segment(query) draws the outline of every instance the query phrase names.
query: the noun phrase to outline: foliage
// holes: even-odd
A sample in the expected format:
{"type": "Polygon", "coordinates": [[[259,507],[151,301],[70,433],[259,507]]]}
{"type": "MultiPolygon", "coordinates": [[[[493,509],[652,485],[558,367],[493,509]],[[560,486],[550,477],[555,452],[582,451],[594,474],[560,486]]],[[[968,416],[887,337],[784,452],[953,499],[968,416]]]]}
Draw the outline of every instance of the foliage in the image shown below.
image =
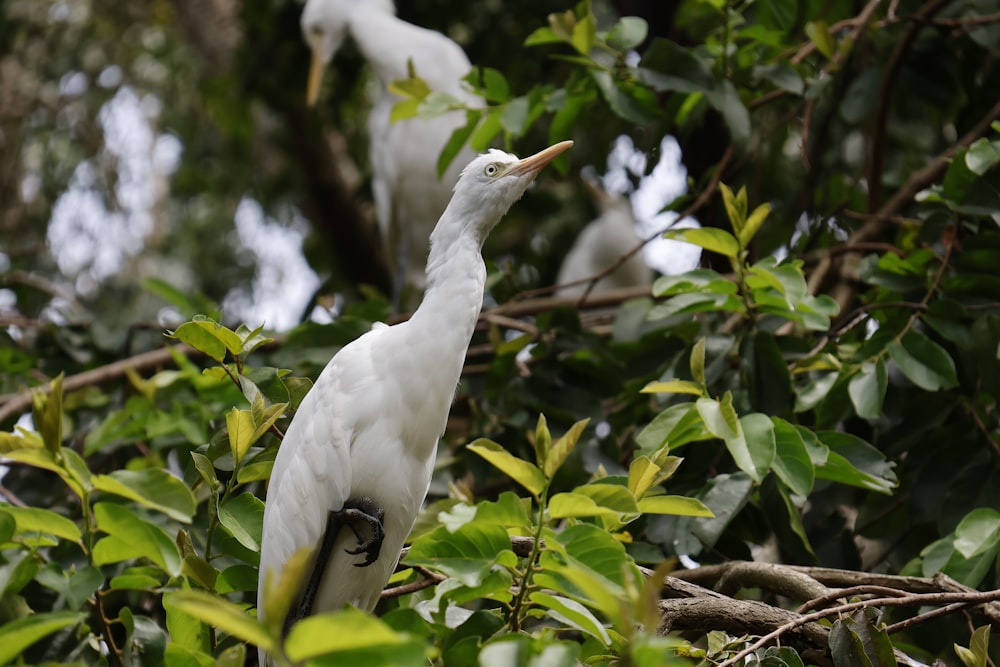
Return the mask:
{"type": "MultiPolygon", "coordinates": [[[[582,163],[601,163],[614,136],[623,132],[648,151],[671,133],[683,144],[691,191],[665,208],[698,218],[703,226],[663,232],[703,250],[702,267],[657,279],[649,295],[616,304],[613,322],[595,322],[586,301],[523,299],[555,272],[566,219],[583,213],[578,190],[544,183],[505,222],[486,254],[492,260],[516,248],[517,267],[491,266],[490,290],[497,303],[477,334],[425,508],[376,618],[350,609],[303,619],[283,638],[278,623],[258,624],[253,611],[265,484],[284,429],[329,356],[390,313],[352,260],[371,249],[344,245],[336,230],[364,216],[365,170],[355,192],[336,177],[335,126],[359,157],[365,76],[350,51],[339,60],[338,95],[314,116],[300,104],[305,59],[294,2],[246,2],[242,14],[225,16],[222,3],[193,3],[245,40],[225,53],[186,12],[189,5],[102,6],[60,19],[63,3],[8,3],[0,40],[6,82],[0,129],[3,181],[4,276],[0,338],[0,449],[7,465],[0,511],[0,663],[243,665],[262,645],[287,664],[454,665],[656,665],[704,661],[798,667],[821,654],[836,666],[890,664],[905,653],[925,661],[946,656],[970,667],[987,665],[1000,553],[1000,383],[1000,125],[997,4],[994,0],[879,3],[691,0],[638,6],[643,16],[623,16],[616,4],[399,2],[401,16],[462,35],[476,66],[465,82],[486,101],[477,109],[429,90],[418,71],[395,85],[397,118],[461,109],[468,120],[437,159],[442,170],[463,145],[525,147],[572,137],[578,145],[557,164],[571,182],[582,163]],[[165,226],[130,263],[117,281],[67,269],[42,249],[57,195],[88,173],[109,215],[116,210],[116,160],[96,111],[127,87],[162,101],[159,123],[185,144],[161,211],[165,226]],[[216,303],[248,277],[238,244],[222,240],[237,201],[249,191],[282,221],[300,202],[315,227],[306,251],[332,290],[351,296],[330,324],[306,322],[283,334],[229,321],[216,303]],[[820,592],[794,593],[759,578],[726,581],[743,559],[801,566],[820,592]],[[952,612],[935,616],[919,605],[975,605],[977,631],[952,612]],[[674,603],[692,601],[706,610],[690,628],[673,617],[674,603]],[[80,95],[67,94],[74,71],[97,82],[80,95]],[[760,607],[786,616],[753,627],[760,607]],[[683,580],[718,583],[719,592],[682,587],[683,580]],[[818,605],[783,611],[782,599],[818,605]],[[532,316],[509,333],[510,318],[532,316]],[[121,81],[100,77],[114,65],[121,81]]],[[[298,572],[289,571],[273,585],[271,619],[282,619],[298,572]]]]}

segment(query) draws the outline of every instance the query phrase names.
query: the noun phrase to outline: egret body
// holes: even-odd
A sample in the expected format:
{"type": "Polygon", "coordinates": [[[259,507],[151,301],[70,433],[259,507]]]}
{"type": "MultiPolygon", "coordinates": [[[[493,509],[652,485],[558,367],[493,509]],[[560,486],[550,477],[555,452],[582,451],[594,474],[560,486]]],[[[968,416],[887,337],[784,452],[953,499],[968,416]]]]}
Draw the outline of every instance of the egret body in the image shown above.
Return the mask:
{"type": "Polygon", "coordinates": [[[313,549],[311,574],[290,614],[294,618],[351,604],[372,611],[397,562],[399,554],[429,487],[438,439],[444,433],[448,412],[482,303],[486,272],[480,249],[487,235],[520,196],[541,168],[573,144],[565,141],[522,160],[496,149],[474,159],[462,172],[451,200],[431,235],[425,298],[409,320],[392,326],[379,325],[343,348],[329,362],[302,403],[287,430],[274,464],[265,504],[257,614],[263,615],[266,576],[277,578],[288,559],[301,548],[313,549]],[[360,528],[346,510],[358,507],[363,517],[360,528]],[[359,537],[382,531],[377,545],[359,537]],[[335,534],[338,524],[352,528],[335,534]]]}
{"type": "MultiPolygon", "coordinates": [[[[640,239],[636,231],[636,220],[628,197],[607,193],[597,181],[584,180],[599,209],[599,216],[588,224],[580,233],[570,250],[566,255],[558,273],[557,285],[584,279],[597,274],[609,267],[639,243],[640,239]]],[[[629,257],[619,268],[596,282],[592,291],[597,292],[623,287],[652,284],[653,272],[646,263],[642,253],[638,252],[629,257]]],[[[558,294],[565,296],[581,296],[587,288],[587,282],[559,289],[558,294]]]]}
{"type": "Polygon", "coordinates": [[[390,123],[391,108],[400,99],[387,89],[393,81],[408,78],[408,62],[412,62],[418,76],[424,79],[432,91],[446,93],[464,102],[481,107],[482,100],[460,84],[472,67],[462,48],[441,33],[416,26],[396,17],[391,0],[308,0],[301,16],[301,28],[313,55],[306,98],[312,105],[318,97],[323,71],[347,36],[351,37],[377,77],[377,85],[369,118],[370,161],[376,214],[386,258],[394,274],[396,304],[407,308],[418,302],[424,286],[424,268],[428,254],[427,238],[448,202],[462,166],[475,156],[468,148],[463,149],[440,179],[437,174],[437,159],[454,130],[466,124],[465,113],[455,110],[433,118],[413,118],[390,123]]]}

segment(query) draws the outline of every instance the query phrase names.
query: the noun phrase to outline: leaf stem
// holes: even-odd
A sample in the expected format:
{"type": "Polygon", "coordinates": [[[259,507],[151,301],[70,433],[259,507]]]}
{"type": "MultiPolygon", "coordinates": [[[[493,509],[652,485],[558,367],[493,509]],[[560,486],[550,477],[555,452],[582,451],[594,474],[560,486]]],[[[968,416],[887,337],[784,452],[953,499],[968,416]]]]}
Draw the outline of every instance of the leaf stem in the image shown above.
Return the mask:
{"type": "Polygon", "coordinates": [[[543,488],[539,501],[539,517],[535,532],[531,551],[522,576],[520,587],[512,605],[509,625],[512,632],[519,632],[521,627],[522,615],[526,593],[529,588],[529,582],[535,570],[535,564],[540,555],[542,539],[542,532],[544,528],[544,517],[551,480],[549,480],[543,488]]]}

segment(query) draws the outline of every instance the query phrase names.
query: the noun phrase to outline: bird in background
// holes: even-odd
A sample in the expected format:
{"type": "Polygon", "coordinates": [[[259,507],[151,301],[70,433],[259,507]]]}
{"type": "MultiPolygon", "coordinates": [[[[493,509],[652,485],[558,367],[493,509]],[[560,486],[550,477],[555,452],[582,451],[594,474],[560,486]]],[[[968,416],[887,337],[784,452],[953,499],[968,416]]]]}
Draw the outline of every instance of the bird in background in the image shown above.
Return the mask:
{"type": "MultiPolygon", "coordinates": [[[[598,217],[586,225],[563,260],[558,273],[557,284],[563,284],[591,277],[606,269],[639,244],[641,240],[636,230],[637,224],[629,197],[607,192],[597,176],[591,173],[582,178],[599,211],[598,217]]],[[[653,284],[653,272],[646,263],[642,251],[635,253],[613,272],[595,282],[592,293],[618,288],[653,284]]],[[[582,296],[588,287],[587,282],[558,289],[557,294],[561,296],[582,296]]]]}
{"type": "Polygon", "coordinates": [[[437,172],[437,159],[454,130],[466,124],[465,113],[456,110],[431,118],[412,118],[390,123],[390,113],[399,98],[387,89],[393,81],[409,78],[408,62],[434,92],[447,93],[468,105],[483,106],[483,100],[463,86],[461,80],[473,68],[461,47],[441,33],[423,28],[397,18],[392,0],[308,0],[301,15],[301,29],[312,54],[306,101],[313,106],[318,98],[324,70],[348,35],[355,43],[377,78],[368,124],[373,197],[383,249],[394,276],[393,302],[396,307],[407,311],[417,303],[424,288],[424,267],[428,254],[427,239],[448,202],[462,166],[475,156],[469,148],[463,149],[439,179],[437,172]]]}
{"type": "MultiPolygon", "coordinates": [[[[431,234],[424,299],[409,320],[389,327],[381,323],[342,349],[327,364],[290,423],[276,457],[266,496],[259,574],[258,617],[264,618],[268,576],[276,582],[289,559],[303,548],[312,550],[307,572],[284,627],[310,614],[339,609],[348,604],[372,611],[399,558],[400,551],[429,489],[438,440],[443,435],[450,407],[483,300],[486,272],[481,250],[486,237],[544,166],[573,144],[567,140],[524,159],[495,149],[472,160],[462,171],[449,204],[431,234]]],[[[262,650],[259,664],[267,664],[262,650]]]]}

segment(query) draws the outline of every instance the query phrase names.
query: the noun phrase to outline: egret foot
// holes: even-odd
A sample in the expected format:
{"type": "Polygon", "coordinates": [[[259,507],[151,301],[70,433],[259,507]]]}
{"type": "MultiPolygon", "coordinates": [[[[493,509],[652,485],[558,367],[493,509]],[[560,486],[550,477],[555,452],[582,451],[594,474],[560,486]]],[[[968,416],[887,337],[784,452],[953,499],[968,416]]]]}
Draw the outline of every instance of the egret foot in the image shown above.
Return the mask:
{"type": "Polygon", "coordinates": [[[354,555],[367,554],[365,562],[361,563],[354,563],[356,567],[368,567],[378,559],[384,538],[384,529],[383,524],[384,510],[376,505],[372,499],[366,497],[359,500],[348,500],[339,514],[344,518],[340,519],[351,528],[358,540],[357,548],[344,550],[348,553],[354,555]],[[367,539],[363,537],[357,525],[362,522],[369,527],[371,534],[367,539]]]}
{"type": "Polygon", "coordinates": [[[329,560],[336,539],[344,525],[350,527],[358,541],[356,549],[344,549],[351,555],[368,554],[364,563],[354,563],[358,567],[367,567],[378,559],[384,538],[383,518],[385,512],[370,498],[365,497],[358,500],[347,500],[341,510],[330,512],[327,519],[327,525],[317,553],[311,574],[297,606],[292,609],[285,622],[285,633],[293,623],[312,614],[313,605],[329,560]],[[359,524],[367,525],[371,536],[364,538],[359,524]]]}

